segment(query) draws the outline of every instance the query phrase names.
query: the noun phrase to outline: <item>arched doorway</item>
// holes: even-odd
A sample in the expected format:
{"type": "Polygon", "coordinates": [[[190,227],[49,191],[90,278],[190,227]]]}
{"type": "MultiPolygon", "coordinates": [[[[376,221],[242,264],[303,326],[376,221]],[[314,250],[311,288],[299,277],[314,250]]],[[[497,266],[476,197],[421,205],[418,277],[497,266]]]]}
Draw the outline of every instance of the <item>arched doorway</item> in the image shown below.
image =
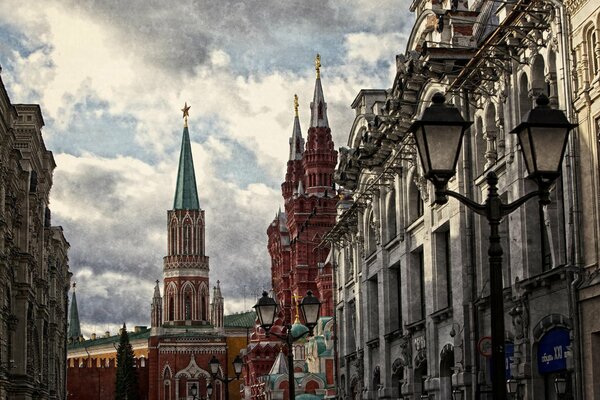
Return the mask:
{"type": "Polygon", "coordinates": [[[448,399],[452,398],[452,378],[453,370],[455,362],[454,357],[454,350],[452,344],[446,344],[442,349],[440,356],[440,393],[442,399],[448,399]]]}

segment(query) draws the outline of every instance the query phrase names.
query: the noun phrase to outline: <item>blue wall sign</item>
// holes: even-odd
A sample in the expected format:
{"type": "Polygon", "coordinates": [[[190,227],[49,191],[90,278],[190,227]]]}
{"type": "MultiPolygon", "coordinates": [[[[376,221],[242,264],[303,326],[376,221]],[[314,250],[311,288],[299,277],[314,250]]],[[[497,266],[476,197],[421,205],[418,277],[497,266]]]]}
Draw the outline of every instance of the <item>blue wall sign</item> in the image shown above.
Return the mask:
{"type": "Polygon", "coordinates": [[[512,363],[513,365],[514,353],[514,344],[510,342],[505,342],[505,375],[506,379],[510,379],[512,376],[511,369],[512,363]]]}
{"type": "Polygon", "coordinates": [[[570,345],[570,339],[569,330],[562,328],[554,328],[546,333],[539,342],[537,355],[538,361],[538,369],[540,374],[545,374],[559,371],[566,370],[566,353],[570,345]]]}

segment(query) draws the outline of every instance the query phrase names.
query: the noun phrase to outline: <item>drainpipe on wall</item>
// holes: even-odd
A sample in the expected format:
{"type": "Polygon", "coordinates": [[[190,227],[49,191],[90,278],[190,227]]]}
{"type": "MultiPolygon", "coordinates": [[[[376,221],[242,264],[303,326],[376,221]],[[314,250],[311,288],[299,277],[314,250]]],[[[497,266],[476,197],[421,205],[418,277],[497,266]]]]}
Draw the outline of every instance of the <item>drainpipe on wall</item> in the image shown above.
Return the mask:
{"type": "MultiPolygon", "coordinates": [[[[472,399],[478,399],[478,384],[479,358],[477,355],[477,338],[479,335],[477,310],[473,300],[477,298],[476,276],[475,269],[475,259],[474,215],[472,211],[467,210],[465,216],[466,246],[469,259],[467,267],[467,273],[469,277],[469,286],[468,297],[465,302],[467,304],[469,319],[470,367],[471,385],[472,399]]],[[[472,130],[469,128],[465,131],[463,151],[463,175],[465,183],[464,191],[467,197],[473,198],[472,144],[472,130]]],[[[471,113],[469,103],[469,93],[464,88],[462,92],[463,114],[466,121],[471,119],[471,113]]],[[[463,320],[463,332],[467,331],[463,320]]]]}
{"type": "MultiPolygon", "coordinates": [[[[568,171],[566,181],[568,189],[566,199],[569,211],[569,227],[571,239],[571,250],[567,255],[567,265],[575,267],[579,272],[568,269],[566,275],[567,279],[568,307],[572,322],[572,333],[573,337],[572,346],[574,369],[574,378],[575,400],[583,400],[582,389],[583,385],[582,374],[581,346],[582,342],[578,302],[579,304],[579,287],[583,280],[581,253],[582,244],[580,231],[581,221],[581,213],[579,196],[578,171],[579,165],[577,141],[574,134],[570,134],[568,144],[567,162],[564,168],[568,171]]],[[[556,0],[551,0],[555,8],[559,10],[559,20],[557,35],[560,41],[564,82],[563,86],[566,114],[572,122],[577,120],[573,105],[573,90],[570,75],[572,61],[570,56],[572,47],[570,21],[567,17],[563,2],[556,0]]]]}

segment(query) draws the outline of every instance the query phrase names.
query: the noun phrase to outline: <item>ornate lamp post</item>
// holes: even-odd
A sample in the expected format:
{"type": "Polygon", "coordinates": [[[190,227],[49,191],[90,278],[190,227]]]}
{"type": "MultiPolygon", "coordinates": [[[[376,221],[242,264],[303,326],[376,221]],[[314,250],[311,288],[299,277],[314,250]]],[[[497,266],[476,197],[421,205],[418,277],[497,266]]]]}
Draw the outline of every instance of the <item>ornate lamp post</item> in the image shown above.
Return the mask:
{"type": "Polygon", "coordinates": [[[489,256],[492,352],[492,383],[494,400],[506,400],[506,390],[504,356],[504,312],[502,292],[502,248],[500,244],[499,225],[502,219],[517,209],[531,198],[538,197],[541,204],[546,204],[550,202],[549,194],[551,185],[560,175],[560,170],[569,131],[577,126],[570,123],[561,111],[549,108],[547,95],[538,96],[536,107],[525,116],[525,120],[512,131],[518,137],[530,176],[538,185],[538,190],[530,193],[508,204],[503,203],[498,193],[496,173],[492,171],[487,174],[488,196],[484,204],[479,204],[459,193],[447,190],[447,181],[454,176],[465,130],[473,123],[463,119],[457,108],[445,104],[445,97],[440,93],[436,93],[432,99],[433,104],[424,111],[421,119],[414,122],[408,131],[413,133],[422,163],[425,178],[431,181],[435,188],[435,204],[445,204],[448,200],[448,196],[456,198],[474,212],[485,217],[488,221],[490,228],[488,256],[489,256]]]}
{"type": "Polygon", "coordinates": [[[288,380],[289,400],[295,400],[294,364],[292,344],[308,334],[312,335],[313,330],[317,323],[319,317],[321,304],[317,298],[313,296],[312,291],[308,291],[304,297],[299,307],[307,329],[298,335],[294,335],[291,324],[286,324],[286,335],[280,335],[270,331],[277,314],[278,306],[274,299],[265,291],[260,298],[254,308],[259,319],[261,327],[265,330],[267,336],[272,335],[286,343],[288,350],[288,380]]]}
{"type": "MultiPolygon", "coordinates": [[[[229,398],[229,383],[235,380],[239,380],[243,365],[243,362],[241,358],[238,353],[233,361],[234,370],[235,376],[230,378],[226,375],[223,377],[219,376],[220,363],[214,354],[209,362],[210,370],[212,378],[220,381],[224,383],[225,389],[225,399],[228,400],[229,398]]],[[[211,391],[212,393],[212,386],[211,391]]]]}

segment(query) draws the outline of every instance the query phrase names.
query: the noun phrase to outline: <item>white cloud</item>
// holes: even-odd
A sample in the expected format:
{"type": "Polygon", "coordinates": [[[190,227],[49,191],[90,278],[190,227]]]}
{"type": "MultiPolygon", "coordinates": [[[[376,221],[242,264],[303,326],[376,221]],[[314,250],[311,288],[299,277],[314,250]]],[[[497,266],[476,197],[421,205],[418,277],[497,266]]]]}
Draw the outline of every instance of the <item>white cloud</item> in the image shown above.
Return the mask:
{"type": "MultiPolygon", "coordinates": [[[[55,153],[57,165],[51,199],[54,222],[63,225],[70,244],[71,267],[80,285],[79,301],[82,319],[113,327],[124,321],[147,325],[153,281],[162,275],[162,259],[166,246],[166,211],[172,204],[182,123],[179,110],[185,100],[192,106],[189,123],[201,206],[207,211],[207,251],[211,259],[211,281],[221,280],[228,313],[243,309],[242,291],[245,285],[248,307],[254,303],[253,293],[270,283],[265,229],[282,201],[278,183],[283,179],[293,118],[293,93],[300,96],[300,117],[303,131],[307,132],[315,79],[312,60],[294,46],[300,43],[311,49],[329,42],[328,48],[320,48],[323,63],[322,78],[335,145],[344,145],[354,115],[349,106],[359,89],[391,85],[391,71],[379,68],[381,63],[393,63],[394,55],[402,50],[404,36],[393,29],[404,20],[385,8],[401,11],[406,6],[401,0],[369,2],[323,4],[323,10],[333,13],[318,18],[346,18],[365,26],[364,31],[355,25],[346,34],[344,25],[295,20],[287,12],[290,7],[279,4],[276,30],[258,32],[249,8],[242,22],[249,35],[227,31],[228,25],[218,26],[206,43],[195,44],[198,32],[165,32],[164,24],[181,18],[181,9],[165,9],[144,15],[144,9],[135,9],[136,19],[155,24],[131,33],[130,26],[109,18],[99,2],[76,8],[51,0],[36,8],[14,0],[0,3],[0,24],[15,36],[16,49],[0,49],[5,70],[2,75],[13,101],[40,103],[47,123],[43,133],[49,150],[86,115],[108,125],[101,133],[119,135],[109,129],[114,120],[131,120],[131,137],[114,138],[125,147],[135,143],[146,155],[117,150],[108,155],[88,149],[77,151],[79,143],[100,128],[86,125],[73,138],[72,148],[55,153]],[[294,70],[275,63],[261,70],[249,70],[244,63],[267,53],[293,60],[294,70]],[[180,54],[182,60],[195,62],[178,68],[155,61],[162,54],[180,54]],[[307,39],[289,36],[305,29],[307,39]],[[268,49],[259,48],[261,43],[279,47],[268,49]],[[243,181],[234,177],[240,171],[245,174],[243,181]],[[288,37],[293,45],[278,42],[288,37]],[[329,43],[344,43],[340,50],[329,43]],[[196,52],[205,54],[207,58],[194,57],[196,52]],[[322,36],[332,40],[316,43],[322,36]],[[346,59],[336,59],[341,52],[346,59]],[[246,54],[235,52],[242,47],[246,54]]],[[[228,12],[217,8],[210,16],[228,12]]],[[[315,9],[307,5],[304,11],[315,14],[315,9]]],[[[185,28],[190,30],[199,24],[186,23],[185,28]]],[[[199,27],[201,35],[211,29],[199,27]]]]}
{"type": "Polygon", "coordinates": [[[393,32],[382,34],[377,34],[362,32],[358,33],[353,33],[346,36],[345,44],[349,60],[363,62],[375,67],[378,62],[385,61],[390,62],[396,54],[401,53],[405,45],[406,39],[402,33],[398,32],[393,32]]]}

